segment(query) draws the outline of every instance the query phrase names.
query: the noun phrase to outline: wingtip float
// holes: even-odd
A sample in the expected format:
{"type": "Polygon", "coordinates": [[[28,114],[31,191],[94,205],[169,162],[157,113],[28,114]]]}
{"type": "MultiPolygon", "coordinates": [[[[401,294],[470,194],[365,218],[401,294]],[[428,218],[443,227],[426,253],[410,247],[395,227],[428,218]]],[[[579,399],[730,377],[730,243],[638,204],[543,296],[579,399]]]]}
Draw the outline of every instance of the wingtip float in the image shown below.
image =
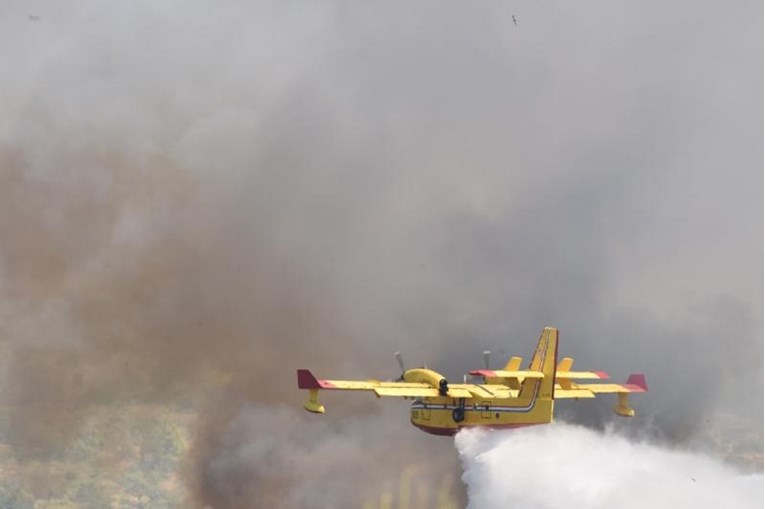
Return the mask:
{"type": "Polygon", "coordinates": [[[482,369],[469,371],[471,375],[483,377],[484,384],[452,384],[438,372],[425,368],[405,369],[399,380],[394,382],[337,380],[319,380],[307,369],[297,369],[298,389],[308,390],[308,399],[304,404],[304,409],[314,413],[324,413],[325,409],[318,401],[319,390],[357,390],[374,392],[378,397],[385,396],[410,398],[415,400],[411,408],[411,423],[425,432],[440,435],[454,435],[460,428],[481,426],[495,428],[510,428],[548,423],[553,420],[554,400],[569,398],[594,398],[598,394],[617,393],[617,403],[613,410],[618,416],[631,417],[636,413],[627,400],[630,393],[639,393],[648,391],[645,374],[631,374],[624,384],[578,383],[574,380],[605,380],[611,378],[604,371],[570,371],[574,360],[566,357],[559,362],[557,358],[559,331],[552,327],[544,327],[527,370],[520,370],[521,357],[512,357],[502,370],[490,370],[488,352],[484,353],[486,367],[482,369]]]}

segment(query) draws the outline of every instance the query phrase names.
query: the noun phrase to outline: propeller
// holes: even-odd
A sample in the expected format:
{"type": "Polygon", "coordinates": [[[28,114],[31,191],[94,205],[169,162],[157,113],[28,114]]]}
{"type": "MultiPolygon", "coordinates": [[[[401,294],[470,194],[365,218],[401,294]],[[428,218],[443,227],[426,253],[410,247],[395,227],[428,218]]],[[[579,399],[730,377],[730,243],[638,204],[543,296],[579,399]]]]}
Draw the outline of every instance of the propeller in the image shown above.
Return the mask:
{"type": "Polygon", "coordinates": [[[405,367],[402,355],[400,351],[395,351],[394,355],[401,369],[401,374],[398,380],[396,381],[403,381],[405,369],[405,367]]]}
{"type": "Polygon", "coordinates": [[[489,350],[485,350],[483,353],[484,361],[484,365],[485,369],[489,370],[490,358],[491,353],[489,350]]]}

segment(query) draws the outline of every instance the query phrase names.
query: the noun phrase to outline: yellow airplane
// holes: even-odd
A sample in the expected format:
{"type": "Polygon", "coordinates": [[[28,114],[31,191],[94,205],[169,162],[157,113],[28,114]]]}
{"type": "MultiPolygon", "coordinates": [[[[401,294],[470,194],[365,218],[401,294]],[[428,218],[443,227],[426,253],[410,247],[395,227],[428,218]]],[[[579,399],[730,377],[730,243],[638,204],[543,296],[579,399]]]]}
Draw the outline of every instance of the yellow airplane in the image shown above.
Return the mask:
{"type": "Polygon", "coordinates": [[[592,398],[601,393],[617,393],[618,401],[612,410],[618,415],[631,418],[635,413],[628,403],[628,393],[648,391],[644,374],[631,374],[625,384],[578,384],[572,380],[591,379],[609,379],[606,372],[572,372],[573,359],[565,358],[558,362],[557,355],[559,331],[552,327],[545,327],[527,370],[519,370],[522,361],[521,357],[512,357],[503,370],[488,370],[488,352],[484,352],[487,368],[470,371],[471,375],[484,377],[484,384],[450,384],[444,376],[428,368],[406,369],[398,381],[388,382],[377,381],[319,380],[307,369],[297,369],[298,388],[308,390],[308,400],[303,407],[312,413],[324,413],[325,409],[318,401],[318,390],[349,390],[372,391],[379,397],[390,396],[414,399],[411,409],[411,423],[425,432],[440,435],[454,435],[460,428],[482,426],[496,428],[509,428],[548,423],[552,422],[554,400],[566,398],[592,398]]]}

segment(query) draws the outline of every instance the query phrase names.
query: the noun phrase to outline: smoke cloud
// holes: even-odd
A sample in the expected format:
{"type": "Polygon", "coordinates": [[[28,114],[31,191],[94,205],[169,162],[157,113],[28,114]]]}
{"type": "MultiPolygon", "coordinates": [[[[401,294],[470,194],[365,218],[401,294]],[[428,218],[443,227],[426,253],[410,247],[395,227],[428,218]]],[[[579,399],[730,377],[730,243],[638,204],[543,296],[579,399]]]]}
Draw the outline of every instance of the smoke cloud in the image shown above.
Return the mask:
{"type": "MultiPolygon", "coordinates": [[[[0,385],[1,435],[22,465],[51,459],[76,436],[93,408],[135,402],[180,405],[197,416],[182,475],[193,507],[248,508],[273,489],[296,507],[304,501],[306,477],[318,469],[285,467],[319,452],[327,467],[342,468],[365,446],[368,460],[385,451],[402,459],[377,462],[378,469],[323,494],[328,504],[362,500],[377,481],[398,479],[403,461],[424,442],[440,477],[458,472],[451,442],[434,440],[407,425],[406,407],[359,396],[327,395],[325,423],[282,407],[299,408],[304,396],[295,387],[295,368],[306,367],[326,378],[393,378],[399,374],[389,354],[402,349],[408,366],[427,364],[454,380],[481,364],[481,350],[494,350],[494,363],[529,353],[544,324],[561,328],[561,355],[573,355],[581,369],[604,369],[618,377],[644,370],[652,392],[635,399],[636,427],[650,422],[652,433],[671,443],[691,442],[721,412],[762,422],[762,83],[760,37],[761,1],[721,9],[713,2],[489,4],[469,7],[455,1],[408,6],[302,2],[133,2],[118,4],[9,1],[0,6],[0,64],[5,81],[0,96],[0,385]],[[274,475],[259,464],[264,443],[274,444],[282,469],[274,475]],[[319,445],[325,439],[339,447],[337,455],[319,445]]],[[[576,422],[603,426],[611,402],[560,406],[576,422]]]]}
{"type": "Polygon", "coordinates": [[[597,509],[611,507],[630,508],[653,507],[659,509],[731,506],[745,508],[762,507],[762,474],[744,474],[705,455],[657,446],[645,441],[630,440],[612,432],[599,432],[571,424],[558,422],[544,427],[534,427],[511,432],[468,430],[459,433],[455,440],[464,468],[463,480],[468,486],[468,509],[490,509],[510,507],[547,509],[567,505],[597,509]]]}
{"type": "Polygon", "coordinates": [[[443,496],[453,496],[449,486],[444,491],[443,484],[455,481],[450,474],[456,470],[455,458],[438,454],[438,437],[423,437],[419,440],[408,442],[406,448],[401,447],[402,436],[406,436],[409,425],[400,415],[393,418],[371,413],[338,423],[308,415],[299,408],[276,406],[246,406],[230,421],[220,438],[220,445],[206,464],[206,474],[217,493],[217,505],[236,506],[244,499],[258,500],[257,506],[310,507],[360,506],[364,503],[376,505],[386,492],[395,499],[398,507],[444,507],[443,496]],[[338,494],[345,494],[345,499],[339,499],[338,494]]]}

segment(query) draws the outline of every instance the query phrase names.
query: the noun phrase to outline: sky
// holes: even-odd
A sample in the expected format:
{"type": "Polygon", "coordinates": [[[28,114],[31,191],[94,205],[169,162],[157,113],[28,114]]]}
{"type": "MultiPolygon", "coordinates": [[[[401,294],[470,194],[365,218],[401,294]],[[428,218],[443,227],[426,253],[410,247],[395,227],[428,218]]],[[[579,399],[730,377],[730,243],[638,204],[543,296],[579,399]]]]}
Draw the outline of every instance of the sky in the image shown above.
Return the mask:
{"type": "MultiPolygon", "coordinates": [[[[92,405],[122,399],[168,403],[193,393],[200,420],[184,478],[198,507],[240,507],[240,493],[264,494],[248,461],[220,475],[221,457],[248,450],[254,435],[267,434],[275,416],[319,428],[317,440],[350,426],[349,443],[387,445],[366,421],[372,415],[382,430],[399,429],[401,451],[425,447],[451,470],[459,462],[451,443],[435,442],[407,425],[406,406],[362,397],[327,397],[325,424],[298,413],[304,395],[295,389],[295,369],[305,367],[326,378],[391,378],[399,374],[391,353],[400,349],[408,366],[427,364],[454,380],[482,364],[481,351],[491,349],[495,368],[513,354],[528,357],[543,325],[561,329],[560,355],[574,357],[576,368],[608,371],[615,379],[644,371],[651,392],[633,400],[638,414],[631,425],[669,443],[687,444],[721,413],[763,422],[762,177],[762,4],[757,2],[487,2],[470,6],[457,2],[388,3],[332,2],[133,2],[118,4],[11,1],[0,6],[0,66],[5,77],[0,94],[0,340],[4,353],[2,402],[12,409],[5,437],[22,460],[46,457],[72,437],[92,405]]],[[[609,400],[558,406],[564,419],[601,428],[611,421],[609,400]]],[[[296,494],[303,480],[285,474],[277,483],[296,494]]],[[[348,458],[327,460],[347,469],[348,458]]]]}

